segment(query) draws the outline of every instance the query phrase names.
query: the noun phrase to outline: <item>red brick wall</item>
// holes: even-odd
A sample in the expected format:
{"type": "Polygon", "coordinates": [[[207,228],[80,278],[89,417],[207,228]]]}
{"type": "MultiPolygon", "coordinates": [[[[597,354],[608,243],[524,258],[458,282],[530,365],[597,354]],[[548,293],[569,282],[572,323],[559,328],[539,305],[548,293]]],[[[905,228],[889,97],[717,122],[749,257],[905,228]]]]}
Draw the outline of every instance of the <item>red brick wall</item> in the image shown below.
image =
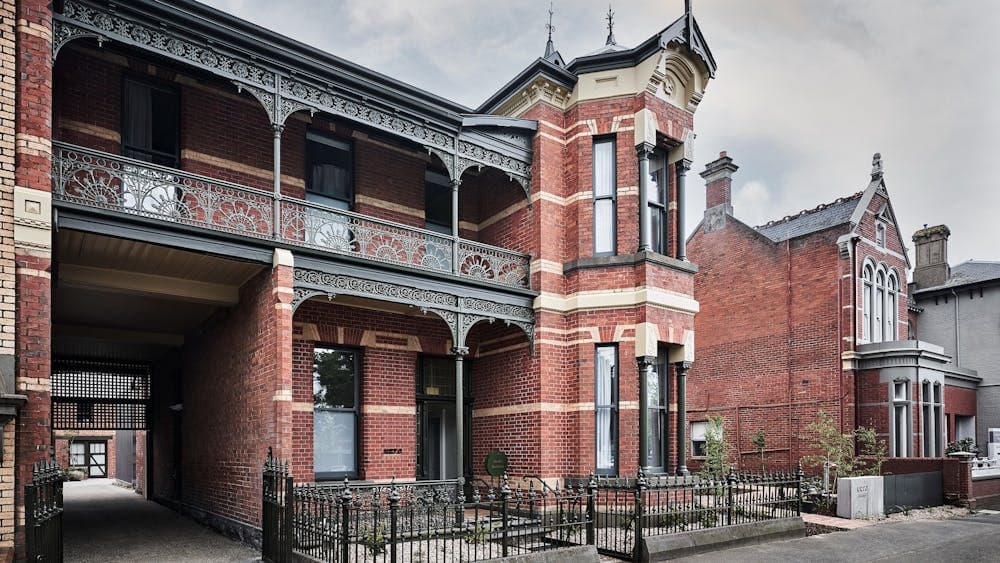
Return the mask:
{"type": "Polygon", "coordinates": [[[280,319],[283,310],[276,301],[276,287],[282,287],[269,269],[248,281],[241,290],[239,305],[204,324],[198,335],[188,340],[183,353],[183,461],[181,468],[183,479],[183,502],[207,511],[256,526],[259,521],[261,476],[260,468],[269,447],[274,447],[277,455],[282,456],[282,432],[292,430],[280,427],[278,416],[279,383],[282,377],[280,360],[282,344],[290,346],[290,327],[283,334],[280,319]]]}
{"type": "Polygon", "coordinates": [[[956,438],[956,416],[977,416],[977,397],[975,389],[969,389],[961,387],[946,385],[944,388],[944,407],[945,415],[948,420],[948,430],[947,441],[952,443],[956,438]]]}

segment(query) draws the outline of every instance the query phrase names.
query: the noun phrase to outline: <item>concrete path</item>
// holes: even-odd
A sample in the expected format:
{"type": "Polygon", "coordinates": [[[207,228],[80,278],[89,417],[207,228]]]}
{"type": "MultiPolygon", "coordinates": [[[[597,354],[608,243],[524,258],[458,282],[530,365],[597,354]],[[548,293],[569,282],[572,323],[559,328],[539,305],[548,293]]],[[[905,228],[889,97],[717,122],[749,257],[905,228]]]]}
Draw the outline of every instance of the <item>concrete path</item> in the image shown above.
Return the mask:
{"type": "Polygon", "coordinates": [[[949,562],[994,562],[1000,560],[997,548],[997,539],[1000,535],[1000,514],[980,514],[964,518],[945,520],[928,520],[881,524],[852,530],[808,537],[800,539],[732,549],[686,558],[678,560],[699,563],[716,562],[733,563],[746,561],[761,562],[798,562],[805,561],[820,563],[831,562],[915,562],[926,563],[949,562]]]}
{"type": "Polygon", "coordinates": [[[196,562],[243,562],[259,560],[259,552],[247,546],[231,540],[161,505],[144,499],[130,490],[115,486],[109,479],[91,479],[83,482],[66,482],[64,488],[64,529],[65,561],[70,562],[196,562]]]}

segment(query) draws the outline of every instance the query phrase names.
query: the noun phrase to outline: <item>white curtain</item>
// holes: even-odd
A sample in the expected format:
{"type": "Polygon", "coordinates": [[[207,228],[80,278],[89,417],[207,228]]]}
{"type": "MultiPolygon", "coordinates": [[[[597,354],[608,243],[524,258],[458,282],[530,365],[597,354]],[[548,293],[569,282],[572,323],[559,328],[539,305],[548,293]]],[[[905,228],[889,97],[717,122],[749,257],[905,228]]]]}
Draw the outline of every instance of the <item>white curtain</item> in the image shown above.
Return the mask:
{"type": "Polygon", "coordinates": [[[875,298],[872,341],[880,343],[883,339],[882,335],[883,329],[883,318],[885,298],[885,280],[884,275],[880,272],[876,277],[875,298]]]}
{"type": "Polygon", "coordinates": [[[612,406],[615,399],[614,394],[614,378],[616,350],[612,347],[602,347],[597,349],[595,361],[596,366],[595,395],[596,417],[596,463],[599,470],[615,470],[615,459],[613,418],[614,414],[612,406]]]}
{"type": "Polygon", "coordinates": [[[593,169],[594,177],[594,253],[609,253],[614,252],[615,215],[614,210],[615,174],[615,163],[614,144],[611,140],[594,143],[594,165],[593,169]]]}
{"type": "Polygon", "coordinates": [[[895,278],[890,276],[888,280],[888,285],[886,311],[886,318],[885,341],[896,340],[897,291],[895,278]]]}

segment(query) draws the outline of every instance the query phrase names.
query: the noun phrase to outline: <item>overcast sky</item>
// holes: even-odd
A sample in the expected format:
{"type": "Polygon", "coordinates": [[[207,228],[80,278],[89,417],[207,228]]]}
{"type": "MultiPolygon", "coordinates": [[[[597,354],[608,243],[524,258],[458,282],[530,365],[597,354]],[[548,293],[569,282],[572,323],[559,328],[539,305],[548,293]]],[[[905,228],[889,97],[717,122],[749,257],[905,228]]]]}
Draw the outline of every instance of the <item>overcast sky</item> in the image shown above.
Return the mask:
{"type": "MultiPolygon", "coordinates": [[[[950,257],[952,264],[971,259],[1000,261],[1000,185],[996,170],[1000,147],[1000,0],[694,0],[694,13],[720,67],[696,113],[695,173],[725,149],[741,168],[734,180],[734,214],[753,226],[862,190],[868,183],[872,152],[882,152],[889,191],[913,260],[911,234],[923,224],[946,224],[951,228],[950,257]]],[[[424,89],[474,108],[544,51],[548,0],[208,0],[209,4],[424,89]]],[[[602,46],[607,33],[603,19],[608,7],[604,0],[556,0],[554,42],[567,61],[602,46]]],[[[682,13],[684,0],[614,1],[616,40],[629,48],[659,31],[682,13]]],[[[705,209],[701,178],[692,175],[689,185],[688,225],[693,229],[705,209]]]]}

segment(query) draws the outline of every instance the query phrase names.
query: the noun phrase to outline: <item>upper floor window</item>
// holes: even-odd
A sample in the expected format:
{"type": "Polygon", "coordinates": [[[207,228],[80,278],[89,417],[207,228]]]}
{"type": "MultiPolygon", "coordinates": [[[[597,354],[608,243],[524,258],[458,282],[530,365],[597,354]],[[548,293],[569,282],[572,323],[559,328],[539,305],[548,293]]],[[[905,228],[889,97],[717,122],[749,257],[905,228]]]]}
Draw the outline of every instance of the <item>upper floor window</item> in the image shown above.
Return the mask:
{"type": "Polygon", "coordinates": [[[862,275],[862,291],[863,295],[862,310],[862,339],[871,342],[895,341],[898,333],[898,310],[900,286],[896,273],[881,266],[876,267],[873,263],[866,263],[863,268],[862,275]]]}
{"type": "Polygon", "coordinates": [[[594,255],[615,255],[616,241],[616,151],[614,139],[600,139],[593,142],[593,200],[594,230],[593,234],[594,250],[594,255]]]}
{"type": "Polygon", "coordinates": [[[651,247],[654,252],[666,254],[668,250],[668,230],[667,217],[668,187],[669,177],[666,152],[658,150],[652,155],[649,165],[650,171],[648,201],[651,220],[651,247]]]}
{"type": "Polygon", "coordinates": [[[886,227],[883,223],[879,222],[877,225],[876,234],[876,241],[877,245],[881,248],[886,248],[886,227]]]}
{"type": "Polygon", "coordinates": [[[179,167],[180,107],[177,89],[129,78],[124,81],[122,126],[121,136],[123,156],[174,168],[179,167]]]}
{"type": "Polygon", "coordinates": [[[313,131],[308,131],[306,135],[306,162],[307,170],[306,199],[312,201],[340,209],[348,210],[352,207],[354,195],[353,162],[353,148],[351,142],[313,131]]]}
{"type": "Polygon", "coordinates": [[[314,353],[313,391],[314,403],[314,471],[318,477],[356,477],[358,473],[358,424],[360,388],[360,353],[351,349],[315,347],[314,353]]]}
{"type": "Polygon", "coordinates": [[[450,179],[446,174],[427,169],[425,173],[425,229],[446,234],[452,234],[452,189],[450,179]]]}

